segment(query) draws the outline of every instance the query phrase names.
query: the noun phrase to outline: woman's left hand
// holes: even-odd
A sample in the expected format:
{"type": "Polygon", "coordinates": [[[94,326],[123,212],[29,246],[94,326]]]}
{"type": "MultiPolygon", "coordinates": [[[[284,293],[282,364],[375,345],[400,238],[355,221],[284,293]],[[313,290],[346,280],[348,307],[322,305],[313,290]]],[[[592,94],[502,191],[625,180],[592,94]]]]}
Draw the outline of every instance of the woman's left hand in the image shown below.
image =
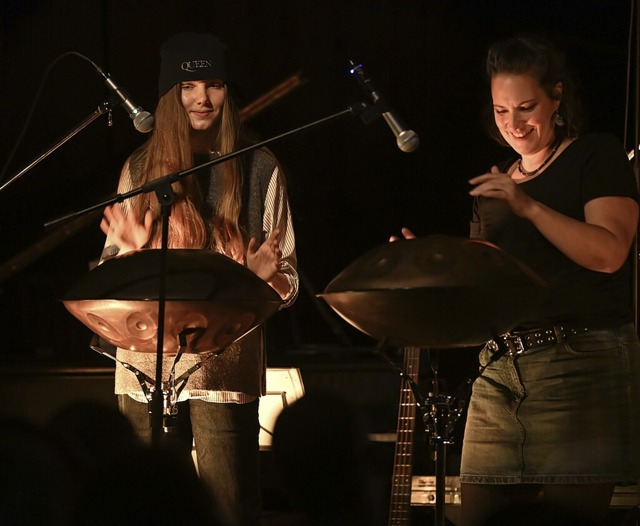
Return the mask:
{"type": "Polygon", "coordinates": [[[270,282],[278,272],[282,255],[279,243],[279,237],[280,231],[276,228],[268,238],[258,247],[258,241],[254,238],[250,239],[247,249],[247,267],[266,282],[270,282]]]}
{"type": "Polygon", "coordinates": [[[481,196],[499,199],[506,201],[513,213],[521,217],[527,217],[528,210],[535,201],[522,191],[509,174],[503,173],[494,165],[490,172],[470,179],[469,183],[476,186],[468,193],[473,196],[481,196]]]}
{"type": "Polygon", "coordinates": [[[553,245],[576,264],[593,271],[610,273],[618,270],[626,261],[636,230],[638,219],[638,205],[633,198],[618,196],[603,196],[588,201],[584,206],[584,220],[579,220],[563,214],[528,196],[511,178],[508,174],[500,173],[497,167],[493,167],[489,173],[473,178],[468,182],[476,186],[469,194],[473,196],[482,196],[504,200],[515,214],[526,219],[553,245]]]}

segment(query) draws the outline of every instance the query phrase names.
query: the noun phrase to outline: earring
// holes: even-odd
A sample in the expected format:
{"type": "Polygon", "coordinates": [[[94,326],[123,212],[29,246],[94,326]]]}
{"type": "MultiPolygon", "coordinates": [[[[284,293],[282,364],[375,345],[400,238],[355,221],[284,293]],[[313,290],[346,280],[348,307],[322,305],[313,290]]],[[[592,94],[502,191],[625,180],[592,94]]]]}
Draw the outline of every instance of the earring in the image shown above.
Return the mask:
{"type": "Polygon", "coordinates": [[[556,111],[556,112],[553,117],[553,122],[556,126],[561,127],[565,126],[565,121],[564,119],[560,113],[556,111]]]}

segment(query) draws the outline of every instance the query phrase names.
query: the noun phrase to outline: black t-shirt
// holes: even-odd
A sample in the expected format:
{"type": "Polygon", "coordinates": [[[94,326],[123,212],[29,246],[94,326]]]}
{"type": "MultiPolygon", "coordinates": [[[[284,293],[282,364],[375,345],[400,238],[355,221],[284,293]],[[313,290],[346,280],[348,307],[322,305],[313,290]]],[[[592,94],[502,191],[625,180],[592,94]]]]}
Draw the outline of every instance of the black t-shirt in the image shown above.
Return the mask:
{"type": "MultiPolygon", "coordinates": [[[[513,214],[503,200],[480,197],[475,200],[471,235],[492,242],[539,274],[548,284],[549,292],[545,301],[533,310],[529,318],[518,328],[534,328],[555,325],[596,328],[617,326],[633,320],[632,300],[631,255],[621,269],[614,273],[602,273],[589,270],[574,263],[548,242],[530,222],[513,214]]],[[[574,141],[538,176],[521,184],[520,188],[534,199],[567,216],[584,222],[584,206],[589,200],[606,196],[624,196],[638,200],[637,186],[631,164],[619,141],[610,134],[587,134],[574,141]]],[[[512,158],[500,166],[505,170],[516,159],[512,158]]]]}

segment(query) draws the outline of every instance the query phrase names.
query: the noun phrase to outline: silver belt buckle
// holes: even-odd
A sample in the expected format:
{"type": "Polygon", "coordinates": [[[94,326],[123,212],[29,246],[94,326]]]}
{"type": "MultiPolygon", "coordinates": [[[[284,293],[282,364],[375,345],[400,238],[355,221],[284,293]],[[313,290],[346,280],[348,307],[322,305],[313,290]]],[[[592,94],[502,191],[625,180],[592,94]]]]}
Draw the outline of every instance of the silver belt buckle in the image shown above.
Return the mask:
{"type": "Polygon", "coordinates": [[[524,344],[520,336],[514,336],[507,333],[502,337],[508,350],[508,354],[513,357],[524,353],[525,349],[524,344]]]}

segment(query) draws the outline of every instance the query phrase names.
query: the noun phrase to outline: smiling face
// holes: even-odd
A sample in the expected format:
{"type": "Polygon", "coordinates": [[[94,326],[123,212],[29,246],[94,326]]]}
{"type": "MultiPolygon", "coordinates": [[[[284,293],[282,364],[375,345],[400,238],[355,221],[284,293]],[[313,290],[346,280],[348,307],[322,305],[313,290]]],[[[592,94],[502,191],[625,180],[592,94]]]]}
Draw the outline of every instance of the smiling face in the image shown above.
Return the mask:
{"type": "Polygon", "coordinates": [[[202,80],[198,81],[189,81],[180,83],[181,91],[181,102],[188,115],[191,126],[194,131],[201,132],[214,131],[218,122],[219,122],[225,97],[225,88],[224,83],[220,80],[202,80]]]}
{"type": "Polygon", "coordinates": [[[519,74],[500,73],[495,75],[491,81],[491,91],[495,123],[502,136],[511,147],[522,156],[532,156],[546,149],[555,139],[553,116],[559,107],[562,84],[558,84],[553,88],[557,95],[557,100],[552,99],[534,76],[519,74]]]}

